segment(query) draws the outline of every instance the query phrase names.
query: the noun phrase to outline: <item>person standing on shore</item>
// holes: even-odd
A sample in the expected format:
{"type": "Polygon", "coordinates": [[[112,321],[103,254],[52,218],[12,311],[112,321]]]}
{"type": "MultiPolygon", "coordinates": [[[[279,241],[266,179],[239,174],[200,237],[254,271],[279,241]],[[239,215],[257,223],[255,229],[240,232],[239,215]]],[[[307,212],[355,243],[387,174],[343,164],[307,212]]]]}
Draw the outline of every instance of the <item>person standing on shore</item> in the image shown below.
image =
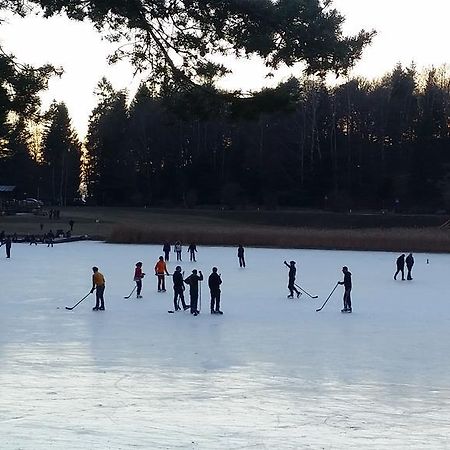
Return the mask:
{"type": "Polygon", "coordinates": [[[177,257],[177,261],[182,261],[182,246],[180,241],[176,241],[176,242],[174,246],[174,252],[175,252],[177,257]]]}
{"type": "Polygon", "coordinates": [[[396,280],[397,275],[401,272],[402,276],[402,281],[405,281],[404,273],[405,259],[405,254],[403,254],[399,256],[396,261],[397,271],[396,271],[394,276],[394,280],[396,280]]]}
{"type": "Polygon", "coordinates": [[[138,298],[138,299],[142,298],[141,292],[142,288],[142,280],[145,275],[142,270],[142,262],[138,262],[135,267],[134,280],[136,283],[137,291],[136,298],[138,298]]]}
{"type": "Polygon", "coordinates": [[[5,245],[6,254],[6,258],[10,258],[11,256],[11,251],[12,241],[10,236],[8,235],[0,245],[0,246],[5,245]]]}
{"type": "Polygon", "coordinates": [[[160,256],[158,261],[155,266],[155,274],[158,278],[158,292],[166,292],[165,285],[165,275],[169,275],[166,264],[164,260],[163,256],[160,256]]]}
{"type": "Polygon", "coordinates": [[[188,251],[190,255],[190,261],[196,262],[196,259],[195,254],[197,251],[196,245],[197,244],[191,243],[188,248],[188,251]]]}
{"type": "Polygon", "coordinates": [[[348,267],[344,266],[342,269],[342,271],[344,275],[344,280],[340,282],[337,283],[344,286],[344,294],[343,299],[344,307],[341,311],[341,312],[352,313],[351,295],[352,285],[352,274],[349,272],[348,267]]]}
{"type": "Polygon", "coordinates": [[[93,306],[93,311],[99,311],[97,310],[105,311],[104,301],[105,279],[102,273],[100,273],[98,268],[94,266],[92,269],[93,270],[92,283],[92,287],[90,293],[96,292],[96,304],[94,308],[93,306]]]}
{"type": "Polygon", "coordinates": [[[210,309],[211,314],[224,314],[220,309],[220,295],[221,293],[220,286],[222,283],[221,276],[217,272],[218,269],[214,266],[210,275],[208,279],[208,285],[210,289],[211,298],[210,309]]]}
{"type": "Polygon", "coordinates": [[[201,312],[198,309],[199,286],[199,282],[204,279],[201,271],[199,271],[199,275],[197,275],[197,271],[198,270],[194,269],[191,274],[188,278],[183,281],[190,286],[190,313],[196,316],[201,312]]]}
{"type": "Polygon", "coordinates": [[[163,246],[164,258],[167,263],[169,260],[171,248],[170,244],[167,242],[165,242],[163,246]]]}
{"type": "Polygon", "coordinates": [[[184,291],[185,289],[183,277],[184,277],[184,273],[181,272],[181,266],[177,266],[173,274],[174,304],[174,310],[176,311],[180,310],[178,299],[180,299],[182,304],[183,310],[189,309],[190,305],[186,305],[184,297],[184,291]]]}
{"type": "Polygon", "coordinates": [[[301,293],[295,286],[296,272],[295,261],[290,261],[289,265],[285,260],[284,263],[289,269],[288,280],[288,288],[290,292],[290,293],[287,298],[293,298],[295,292],[298,298],[300,297],[301,293]]]}
{"type": "Polygon", "coordinates": [[[241,267],[245,268],[246,265],[245,264],[244,252],[245,252],[244,248],[240,243],[238,247],[237,254],[238,258],[240,267],[243,268],[241,267]]]}

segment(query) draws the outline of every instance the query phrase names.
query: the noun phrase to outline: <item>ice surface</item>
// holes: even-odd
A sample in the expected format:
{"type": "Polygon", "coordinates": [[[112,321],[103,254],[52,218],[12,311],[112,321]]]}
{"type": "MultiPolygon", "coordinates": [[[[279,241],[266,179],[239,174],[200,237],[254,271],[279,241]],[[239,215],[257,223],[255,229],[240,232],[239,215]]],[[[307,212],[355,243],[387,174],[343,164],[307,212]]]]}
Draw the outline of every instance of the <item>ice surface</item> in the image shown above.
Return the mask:
{"type": "MultiPolygon", "coordinates": [[[[207,285],[203,283],[202,314],[195,318],[188,313],[167,314],[173,308],[170,278],[166,294],[157,294],[153,267],[162,249],[158,246],[134,246],[84,242],[58,245],[52,248],[14,244],[10,261],[1,254],[0,347],[0,449],[8,449],[360,449],[429,449],[450,448],[450,358],[449,255],[417,255],[412,282],[393,281],[396,255],[390,253],[246,249],[247,268],[239,269],[235,248],[199,248],[198,263],[182,262],[187,275],[195,267],[208,275],[215,264],[223,276],[223,316],[210,316],[207,285]],[[92,312],[93,295],[72,311],[66,311],[90,290],[92,265],[97,265],[106,278],[106,312],[92,312]],[[353,275],[353,314],[341,314],[343,287],[339,287],[322,312],[315,312],[341,277],[341,265],[348,265],[353,275]],[[306,289],[320,296],[316,301],[304,296],[299,300],[287,300],[287,270],[282,263],[284,259],[298,261],[298,281],[306,289]],[[144,261],[144,300],[123,300],[133,288],[134,263],[144,261]]],[[[172,260],[169,266],[171,272],[177,263],[172,260]]]]}

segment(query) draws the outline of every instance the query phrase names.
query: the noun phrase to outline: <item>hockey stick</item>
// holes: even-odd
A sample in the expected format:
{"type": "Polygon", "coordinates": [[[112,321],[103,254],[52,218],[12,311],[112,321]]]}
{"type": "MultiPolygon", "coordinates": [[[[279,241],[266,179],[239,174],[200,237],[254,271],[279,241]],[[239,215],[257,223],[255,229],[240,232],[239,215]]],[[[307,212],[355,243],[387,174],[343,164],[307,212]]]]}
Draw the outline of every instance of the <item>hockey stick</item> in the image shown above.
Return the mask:
{"type": "Polygon", "coordinates": [[[300,286],[298,284],[294,283],[294,285],[304,293],[309,296],[309,297],[313,299],[317,299],[319,297],[316,295],[314,296],[309,293],[300,286]]]}
{"type": "Polygon", "coordinates": [[[339,282],[337,282],[335,286],[331,292],[322,306],[318,309],[316,309],[316,312],[318,312],[322,310],[328,301],[331,297],[334,292],[338,286],[339,284],[339,282]]]}
{"type": "Polygon", "coordinates": [[[136,284],[133,289],[128,296],[125,296],[124,299],[126,299],[130,298],[134,291],[136,290],[137,286],[136,284]]]}
{"type": "Polygon", "coordinates": [[[66,310],[72,310],[77,306],[91,294],[91,292],[90,292],[80,300],[72,307],[67,307],[66,305],[66,310]]]}

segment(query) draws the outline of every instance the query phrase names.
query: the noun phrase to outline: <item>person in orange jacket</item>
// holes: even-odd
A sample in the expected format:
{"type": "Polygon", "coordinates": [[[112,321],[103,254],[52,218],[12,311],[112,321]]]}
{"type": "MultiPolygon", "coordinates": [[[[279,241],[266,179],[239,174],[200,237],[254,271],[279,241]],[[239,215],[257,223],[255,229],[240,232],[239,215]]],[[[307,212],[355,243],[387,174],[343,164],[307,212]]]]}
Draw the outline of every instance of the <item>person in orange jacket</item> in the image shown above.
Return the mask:
{"type": "Polygon", "coordinates": [[[164,260],[163,256],[160,256],[158,261],[155,266],[155,274],[158,278],[158,292],[166,292],[165,285],[165,275],[169,275],[166,264],[164,260]]]}

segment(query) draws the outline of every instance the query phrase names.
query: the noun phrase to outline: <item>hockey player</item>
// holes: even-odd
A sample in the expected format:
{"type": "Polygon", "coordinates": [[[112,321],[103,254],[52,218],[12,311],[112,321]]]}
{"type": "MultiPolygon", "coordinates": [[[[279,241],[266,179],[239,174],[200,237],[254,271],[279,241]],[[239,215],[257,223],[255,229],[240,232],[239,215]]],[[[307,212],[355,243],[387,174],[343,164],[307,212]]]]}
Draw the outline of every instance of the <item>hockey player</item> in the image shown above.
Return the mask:
{"type": "Polygon", "coordinates": [[[185,289],[183,277],[184,274],[181,271],[181,267],[177,266],[173,275],[174,302],[174,310],[176,311],[180,310],[178,299],[180,299],[182,304],[183,310],[189,309],[190,305],[186,305],[184,297],[184,291],[185,289]]]}
{"type": "Polygon", "coordinates": [[[142,270],[142,262],[139,262],[135,264],[134,280],[136,283],[137,291],[136,298],[141,299],[142,297],[141,293],[142,287],[142,280],[145,275],[142,270]]]}
{"type": "Polygon", "coordinates": [[[163,246],[164,258],[166,262],[169,261],[169,257],[171,248],[170,244],[167,242],[165,242],[163,246]]]}
{"type": "Polygon", "coordinates": [[[160,256],[158,261],[155,266],[155,274],[158,278],[158,292],[166,292],[165,285],[165,275],[169,275],[166,264],[164,260],[163,256],[160,256]]]}
{"type": "Polygon", "coordinates": [[[98,267],[93,267],[92,286],[90,293],[96,292],[96,304],[94,308],[93,306],[93,311],[101,310],[101,311],[105,310],[104,302],[105,279],[102,273],[100,273],[98,267]]]}
{"type": "Polygon", "coordinates": [[[413,253],[409,253],[405,260],[407,268],[407,280],[412,280],[411,272],[414,264],[414,258],[412,254],[413,253]]]}
{"type": "Polygon", "coordinates": [[[218,269],[214,266],[210,275],[208,279],[208,285],[210,289],[211,298],[210,309],[211,314],[224,314],[220,309],[220,295],[221,293],[220,286],[222,283],[221,276],[217,272],[218,269]]]}
{"type": "Polygon", "coordinates": [[[176,241],[176,242],[174,246],[174,252],[175,252],[177,257],[177,261],[182,261],[182,246],[180,241],[176,241]]]}
{"type": "Polygon", "coordinates": [[[237,254],[238,258],[240,267],[243,268],[241,267],[245,268],[246,264],[245,266],[244,251],[244,249],[242,245],[240,243],[238,247],[237,254]]]}
{"type": "Polygon", "coordinates": [[[192,243],[191,243],[188,248],[188,251],[190,255],[190,261],[196,262],[195,254],[197,251],[196,244],[192,243]]]}
{"type": "Polygon", "coordinates": [[[183,281],[190,286],[190,313],[196,316],[199,314],[198,306],[199,286],[199,281],[202,281],[204,279],[201,271],[199,271],[199,275],[197,275],[197,271],[198,270],[194,269],[189,277],[183,281]]]}
{"type": "Polygon", "coordinates": [[[289,265],[285,260],[284,263],[289,269],[288,280],[288,288],[290,292],[290,295],[288,295],[288,298],[293,298],[295,292],[298,298],[300,297],[301,293],[300,291],[296,289],[295,285],[296,273],[295,261],[290,261],[289,265]]]}
{"type": "Polygon", "coordinates": [[[11,256],[11,251],[12,241],[10,236],[8,235],[0,245],[0,246],[5,245],[6,254],[6,258],[10,258],[11,256]]]}
{"type": "Polygon", "coordinates": [[[352,281],[352,277],[351,279],[352,274],[349,272],[348,267],[344,266],[342,269],[342,271],[344,275],[344,280],[340,282],[337,283],[344,286],[344,294],[343,299],[344,307],[341,311],[341,312],[352,313],[351,297],[352,281]]]}
{"type": "Polygon", "coordinates": [[[398,275],[400,271],[402,275],[402,281],[405,281],[404,273],[405,259],[405,254],[403,254],[399,256],[396,261],[397,271],[396,271],[394,276],[394,280],[396,280],[397,275],[398,275]]]}

